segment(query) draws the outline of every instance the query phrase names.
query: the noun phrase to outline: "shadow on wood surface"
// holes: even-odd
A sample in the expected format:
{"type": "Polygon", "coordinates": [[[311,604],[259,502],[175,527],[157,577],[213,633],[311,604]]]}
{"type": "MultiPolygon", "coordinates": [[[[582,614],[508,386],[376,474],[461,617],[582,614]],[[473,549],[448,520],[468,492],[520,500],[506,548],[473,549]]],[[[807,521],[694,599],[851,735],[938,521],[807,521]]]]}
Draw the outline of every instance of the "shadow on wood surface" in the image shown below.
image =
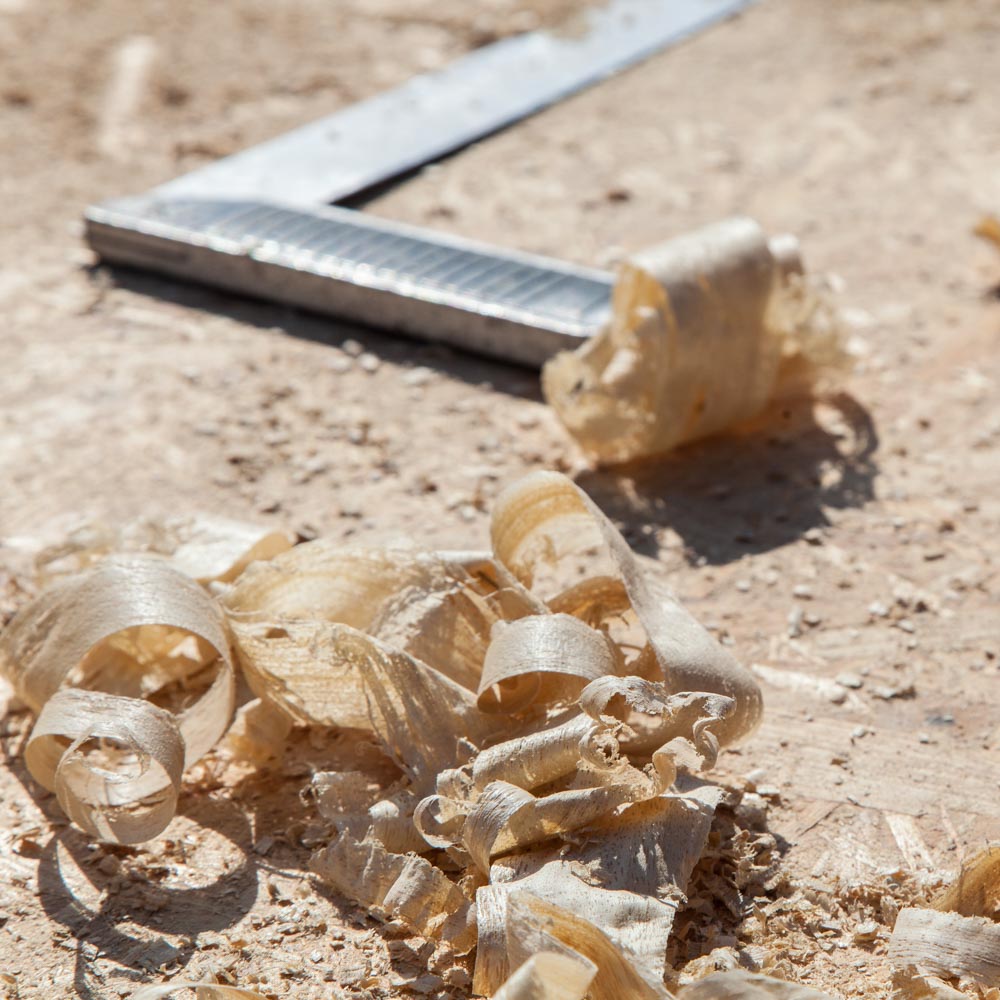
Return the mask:
{"type": "Polygon", "coordinates": [[[164,887],[158,883],[157,866],[137,865],[136,870],[127,874],[121,862],[140,853],[135,848],[98,846],[82,832],[64,824],[43,846],[37,869],[38,895],[47,917],[75,940],[74,988],[82,998],[104,998],[108,986],[95,972],[92,960],[99,955],[135,972],[135,983],[145,982],[161,968],[183,968],[197,950],[197,936],[203,932],[224,930],[239,922],[252,908],[258,896],[259,860],[253,852],[248,818],[236,802],[188,793],[186,814],[200,825],[200,836],[212,830],[227,842],[225,863],[220,857],[217,870],[202,872],[206,884],[188,888],[164,887]],[[182,942],[174,943],[159,935],[181,936],[182,942]]]}
{"type": "Polygon", "coordinates": [[[859,507],[873,499],[878,435],[868,410],[850,394],[841,393],[817,402],[801,398],[774,406],[743,433],[719,437],[689,445],[657,461],[649,461],[582,473],[576,480],[612,518],[624,526],[629,541],[639,552],[656,557],[663,548],[663,528],[678,533],[689,561],[724,565],[745,555],[775,549],[829,523],[826,510],[859,507]]]}
{"type": "MultiPolygon", "coordinates": [[[[287,886],[306,882],[327,899],[342,924],[347,925],[358,915],[353,904],[314,883],[307,867],[314,844],[303,842],[302,833],[318,820],[314,808],[301,797],[307,774],[315,770],[370,766],[373,778],[390,781],[399,774],[368,737],[353,730],[326,731],[318,729],[294,731],[282,756],[234,783],[209,777],[185,784],[176,818],[162,835],[147,844],[128,846],[99,843],[68,823],[53,795],[40,789],[27,772],[23,757],[24,736],[4,748],[4,762],[47,819],[47,839],[23,838],[16,852],[36,865],[37,894],[54,942],[73,954],[73,990],[85,1000],[101,1000],[129,984],[146,984],[158,976],[183,970],[195,956],[213,947],[212,935],[233,929],[265,899],[291,904],[287,886]],[[98,957],[114,965],[110,980],[97,964],[98,957]],[[273,876],[281,878],[284,890],[277,889],[273,876]]],[[[315,828],[332,836],[323,822],[315,828]]]]}
{"type": "Polygon", "coordinates": [[[171,302],[187,308],[203,310],[253,327],[339,348],[348,340],[353,340],[383,361],[402,366],[425,366],[472,385],[488,382],[497,391],[528,400],[542,401],[538,372],[521,366],[502,363],[453,349],[447,345],[428,342],[284,305],[158,276],[148,272],[120,266],[97,265],[89,270],[94,281],[109,280],[116,287],[171,302]]]}

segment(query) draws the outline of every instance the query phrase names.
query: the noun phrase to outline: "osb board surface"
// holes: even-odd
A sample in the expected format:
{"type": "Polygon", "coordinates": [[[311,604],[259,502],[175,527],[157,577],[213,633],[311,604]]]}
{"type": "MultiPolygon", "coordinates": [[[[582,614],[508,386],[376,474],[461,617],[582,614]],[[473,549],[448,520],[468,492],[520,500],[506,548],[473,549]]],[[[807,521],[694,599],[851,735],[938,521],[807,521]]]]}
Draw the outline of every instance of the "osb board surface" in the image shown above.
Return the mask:
{"type": "MultiPolygon", "coordinates": [[[[424,173],[367,210],[587,263],[607,264],[624,251],[738,210],[801,236],[810,266],[838,273],[865,359],[833,407],[779,411],[743,438],[699,444],[658,465],[589,473],[540,400],[533,376],[271,307],[133,274],[92,271],[78,237],[83,203],[139,189],[404,80],[495,34],[558,15],[567,5],[358,3],[94,5],[9,0],[0,10],[0,182],[5,214],[0,236],[0,536],[0,590],[5,612],[16,606],[24,540],[57,536],[80,520],[205,509],[358,541],[412,535],[423,544],[482,545],[490,499],[505,482],[531,467],[570,468],[642,551],[662,562],[693,611],[730,638],[744,661],[764,666],[769,715],[758,737],[723,761],[724,775],[766,788],[787,874],[818,900],[838,899],[847,918],[773,920],[753,942],[789,960],[790,975],[848,997],[887,995],[884,941],[854,943],[855,901],[887,927],[920,872],[953,872],[963,855],[998,835],[996,562],[1000,429],[997,401],[1000,256],[969,233],[982,212],[1000,210],[1000,107],[994,98],[1000,12],[990,0],[811,3],[807,0],[767,0],[735,20],[424,173]],[[109,111],[116,51],[136,33],[154,38],[155,69],[129,116],[109,111]],[[360,364],[350,339],[372,355],[360,364]]],[[[118,996],[168,970],[227,972],[275,997],[468,992],[460,973],[422,975],[420,943],[392,938],[304,876],[309,815],[297,796],[311,765],[366,752],[347,739],[300,738],[282,769],[262,777],[221,772],[211,760],[191,776],[176,826],[143,851],[97,852],[60,823],[16,762],[25,720],[8,722],[0,795],[7,808],[0,837],[0,970],[16,977],[22,997],[118,996]]]]}

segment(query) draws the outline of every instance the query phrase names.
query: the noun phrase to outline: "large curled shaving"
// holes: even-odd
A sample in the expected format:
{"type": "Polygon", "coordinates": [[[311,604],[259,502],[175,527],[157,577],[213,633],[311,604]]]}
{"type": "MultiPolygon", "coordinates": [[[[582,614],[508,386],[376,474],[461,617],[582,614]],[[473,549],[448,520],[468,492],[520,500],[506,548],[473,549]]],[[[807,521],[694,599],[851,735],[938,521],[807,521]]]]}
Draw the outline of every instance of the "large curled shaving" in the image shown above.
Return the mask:
{"type": "Polygon", "coordinates": [[[759,225],[749,218],[731,218],[640,252],[622,263],[612,294],[612,318],[600,332],[575,351],[559,353],[544,366],[544,396],[583,448],[601,463],[623,462],[667,451],[684,442],[714,434],[754,417],[771,398],[812,385],[821,368],[843,365],[837,325],[831,309],[804,276],[795,237],[768,238],[759,225]]]}
{"type": "Polygon", "coordinates": [[[551,614],[525,616],[512,622],[497,622],[493,627],[480,678],[478,704],[481,710],[495,712],[516,712],[532,704],[572,701],[589,681],[615,673],[621,661],[621,654],[605,633],[595,630],[570,614],[551,614]]]}
{"type": "Polygon", "coordinates": [[[234,679],[224,618],[216,602],[194,581],[156,557],[112,556],[78,574],[60,579],[19,612],[0,638],[0,664],[21,698],[39,715],[26,748],[26,763],[33,777],[44,787],[55,792],[65,813],[88,833],[116,843],[137,843],[161,833],[174,814],[182,771],[211,748],[228,726],[234,703],[234,679]],[[170,686],[200,685],[204,691],[174,715],[145,699],[170,686]]]}
{"type": "MultiPolygon", "coordinates": [[[[760,722],[763,695],[756,681],[664,587],[653,587],[645,580],[630,547],[595,503],[566,476],[548,471],[528,475],[504,491],[495,504],[490,530],[496,557],[529,589],[539,565],[599,546],[607,550],[617,570],[619,582],[645,632],[670,691],[712,692],[734,699],[733,714],[716,730],[721,746],[746,737],[760,722]]],[[[566,595],[555,595],[551,602],[557,605],[567,601],[566,595]]],[[[614,589],[605,582],[604,592],[614,589]]]]}
{"type": "Polygon", "coordinates": [[[223,601],[237,627],[259,623],[276,627],[286,623],[335,623],[345,625],[434,668],[458,684],[476,690],[493,624],[547,611],[544,605],[488,554],[463,552],[430,553],[403,549],[346,549],[322,538],[299,546],[273,560],[252,565],[223,601]]]}

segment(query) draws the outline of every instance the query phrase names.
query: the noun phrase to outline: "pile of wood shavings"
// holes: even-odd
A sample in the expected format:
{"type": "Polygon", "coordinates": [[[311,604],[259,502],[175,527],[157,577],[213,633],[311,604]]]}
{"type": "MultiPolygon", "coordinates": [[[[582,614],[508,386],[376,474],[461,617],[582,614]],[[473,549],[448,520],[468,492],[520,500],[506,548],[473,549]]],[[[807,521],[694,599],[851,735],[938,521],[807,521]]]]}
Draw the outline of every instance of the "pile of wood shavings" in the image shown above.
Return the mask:
{"type": "MultiPolygon", "coordinates": [[[[247,538],[226,547],[220,530],[204,544],[157,542],[158,557],[108,554],[109,549],[58,553],[84,572],[62,575],[14,619],[2,638],[4,668],[20,694],[40,715],[28,746],[27,764],[79,826],[106,841],[141,841],[160,832],[171,819],[181,772],[218,739],[233,715],[235,668],[257,696],[241,705],[226,738],[230,750],[251,763],[274,754],[294,723],[367,729],[400,770],[400,779],[386,788],[361,771],[324,771],[314,775],[310,794],[336,834],[313,854],[313,872],[372,914],[429,941],[437,966],[475,954],[473,992],[508,997],[662,997],[697,990],[705,973],[727,969],[726,996],[808,996],[809,992],[752,973],[792,973],[745,946],[738,953],[712,923],[721,905],[735,922],[779,883],[774,839],[763,829],[761,797],[728,793],[699,777],[723,747],[752,731],[762,711],[756,683],[667,592],[645,580],[622,538],[590,500],[562,475],[538,474],[514,485],[496,504],[492,554],[343,550],[316,541],[287,551],[291,540],[247,538]],[[598,571],[560,583],[559,566],[579,566],[581,553],[598,571]],[[698,957],[712,939],[719,945],[706,959],[698,957]]],[[[251,995],[219,986],[218,997],[251,995]]]]}

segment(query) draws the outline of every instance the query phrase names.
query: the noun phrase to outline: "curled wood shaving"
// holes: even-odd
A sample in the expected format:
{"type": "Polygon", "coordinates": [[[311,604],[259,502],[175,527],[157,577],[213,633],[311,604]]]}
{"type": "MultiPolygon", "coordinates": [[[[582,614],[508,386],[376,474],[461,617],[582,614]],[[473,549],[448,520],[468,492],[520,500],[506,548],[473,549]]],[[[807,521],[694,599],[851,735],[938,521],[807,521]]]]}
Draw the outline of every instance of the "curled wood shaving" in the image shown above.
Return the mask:
{"type": "Polygon", "coordinates": [[[475,788],[482,790],[494,781],[505,781],[524,789],[532,789],[574,772],[581,758],[588,755],[588,745],[592,743],[597,729],[591,720],[579,714],[557,726],[498,744],[479,753],[472,764],[472,780],[475,788]]]}
{"type": "MultiPolygon", "coordinates": [[[[587,932],[600,982],[640,983],[648,996],[662,995],[665,949],[679,898],[706,838],[714,804],[671,791],[678,774],[712,767],[720,746],[746,736],[760,719],[760,691],[752,677],[664,589],[647,584],[627,544],[594,504],[565,476],[538,473],[503,494],[493,511],[491,555],[344,552],[313,542],[249,570],[224,598],[248,680],[260,696],[273,698],[301,721],[369,728],[401,767],[417,803],[408,814],[408,799],[393,800],[394,838],[409,821],[422,840],[408,854],[378,831],[371,790],[360,776],[325,778],[317,790],[325,813],[341,831],[335,845],[316,856],[315,872],[370,910],[433,937],[448,937],[429,917],[446,913],[440,894],[457,883],[418,854],[438,850],[479,890],[476,901],[478,991],[495,992],[510,970],[512,892],[568,912],[566,936],[587,932]],[[633,612],[648,638],[643,677],[636,676],[607,629],[610,618],[633,612]],[[593,556],[596,547],[606,560],[599,575],[546,593],[535,588],[550,564],[593,556]],[[327,801],[333,787],[347,805],[327,801]]],[[[446,911],[464,914],[468,898],[452,894],[446,911]]]]}
{"type": "Polygon", "coordinates": [[[680,767],[696,771],[714,761],[718,743],[711,730],[732,708],[732,699],[707,695],[667,696],[662,685],[652,685],[637,678],[602,678],[586,688],[579,699],[582,708],[606,705],[633,680],[648,687],[646,709],[655,704],[672,723],[660,745],[644,734],[645,748],[656,747],[647,766],[639,769],[622,751],[618,736],[634,733],[611,715],[593,720],[578,716],[552,729],[504,743],[481,753],[471,765],[471,781],[456,780],[453,772],[444,773],[438,783],[438,794],[422,801],[414,819],[428,842],[437,847],[460,845],[484,874],[495,857],[589,826],[621,806],[661,796],[673,783],[680,767]],[[689,716],[686,736],[678,720],[684,714],[675,705],[688,708],[699,703],[702,710],[689,716]],[[543,784],[549,785],[546,795],[536,796],[527,789],[543,784]],[[567,787],[552,787],[552,782],[561,778],[567,787]],[[595,685],[601,691],[592,697],[588,694],[595,685]]]}
{"type": "Polygon", "coordinates": [[[0,662],[23,701],[39,715],[26,749],[26,763],[35,780],[54,793],[68,816],[90,834],[117,843],[137,843],[159,834],[174,815],[182,770],[205,754],[226,731],[234,706],[234,679],[225,622],[217,603],[194,581],[159,559],[134,555],[111,557],[78,574],[60,579],[19,612],[0,638],[0,662]],[[183,697],[180,709],[172,713],[144,699],[177,686],[202,693],[183,697]]]}
{"type": "Polygon", "coordinates": [[[546,614],[525,617],[513,622],[497,622],[493,627],[480,678],[478,705],[484,711],[518,711],[534,703],[572,702],[590,680],[615,673],[622,655],[605,633],[591,628],[577,618],[567,614],[546,614]]]}
{"type": "MultiPolygon", "coordinates": [[[[569,479],[557,473],[541,472],[529,475],[506,490],[496,501],[491,522],[491,535],[496,556],[528,588],[543,565],[595,549],[606,551],[618,579],[598,581],[602,595],[619,587],[645,631],[655,661],[670,691],[712,692],[734,699],[734,710],[717,732],[721,745],[746,737],[759,724],[762,707],[761,691],[756,681],[664,587],[646,581],[628,544],[592,500],[569,479]]],[[[576,605],[580,614],[592,613],[594,592],[586,596],[579,586],[552,596],[553,605],[576,605]]]]}
{"type": "Polygon", "coordinates": [[[613,784],[561,791],[540,797],[498,780],[488,786],[470,811],[462,830],[462,843],[471,857],[483,872],[488,872],[493,858],[588,825],[632,799],[632,790],[627,784],[613,784]]]}
{"type": "Polygon", "coordinates": [[[490,875],[492,884],[513,893],[524,892],[568,910],[600,931],[654,991],[662,987],[667,944],[679,902],[684,899],[683,889],[701,855],[710,827],[716,801],[715,788],[689,796],[662,795],[633,806],[594,825],[586,841],[572,849],[554,848],[510,856],[494,865],[490,875]]]}
{"type": "Polygon", "coordinates": [[[543,392],[567,428],[590,454],[602,462],[620,462],[664,452],[682,443],[715,433],[755,416],[778,391],[783,377],[841,357],[835,326],[804,306],[816,298],[804,291],[806,284],[795,238],[778,237],[769,241],[759,225],[748,218],[732,218],[634,255],[622,265],[613,293],[611,321],[601,332],[576,351],[559,354],[543,370],[543,392]]]}
{"type": "Polygon", "coordinates": [[[548,610],[488,554],[476,553],[430,553],[407,550],[349,550],[320,539],[300,546],[275,559],[251,566],[224,602],[236,626],[255,623],[324,622],[343,624],[431,666],[454,682],[476,691],[493,624],[548,610]]]}
{"type": "Polygon", "coordinates": [[[359,842],[342,833],[332,845],[314,853],[310,867],[319,876],[344,894],[383,918],[398,921],[410,930],[431,939],[445,939],[458,954],[465,954],[475,946],[476,934],[472,905],[456,884],[430,862],[416,855],[393,854],[373,841],[359,842]]]}
{"type": "MultiPolygon", "coordinates": [[[[508,931],[512,926],[510,905],[511,897],[509,891],[503,887],[495,885],[484,885],[476,891],[477,942],[473,984],[474,995],[492,996],[502,987],[518,964],[512,961],[507,941],[508,931]]],[[[575,957],[576,953],[552,938],[537,947],[537,951],[553,951],[575,957]]],[[[513,947],[523,938],[511,929],[510,933],[513,947]]],[[[531,954],[524,956],[522,960],[529,959],[531,954]]]]}
{"type": "Polygon", "coordinates": [[[374,839],[391,853],[402,854],[414,851],[425,851],[427,846],[412,820],[416,800],[411,790],[405,788],[389,795],[375,783],[368,774],[358,771],[319,772],[314,775],[311,788],[321,815],[333,823],[337,830],[356,837],[374,839]]]}
{"type": "Polygon", "coordinates": [[[478,745],[497,728],[496,720],[477,712],[474,694],[423,662],[350,626],[322,621],[275,619],[275,623],[248,623],[233,617],[232,626],[241,664],[250,685],[259,695],[273,699],[301,723],[372,729],[394,761],[415,781],[415,787],[431,789],[439,772],[465,762],[469,754],[466,740],[478,745]]]}

